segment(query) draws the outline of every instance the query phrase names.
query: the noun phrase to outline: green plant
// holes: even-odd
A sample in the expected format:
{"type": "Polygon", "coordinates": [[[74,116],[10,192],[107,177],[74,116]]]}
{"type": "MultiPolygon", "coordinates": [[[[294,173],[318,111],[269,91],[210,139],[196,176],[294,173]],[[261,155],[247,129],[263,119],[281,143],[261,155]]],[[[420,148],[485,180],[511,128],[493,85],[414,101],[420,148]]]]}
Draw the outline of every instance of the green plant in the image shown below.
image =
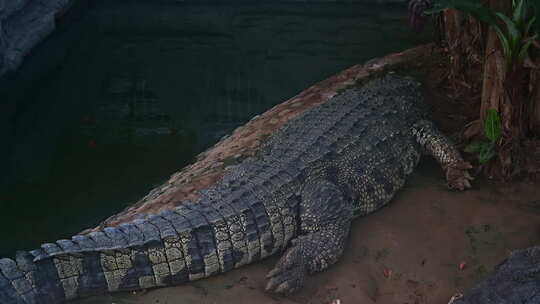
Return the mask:
{"type": "Polygon", "coordinates": [[[501,136],[501,122],[499,114],[495,109],[489,109],[484,124],[484,134],[487,140],[477,140],[473,142],[466,146],[465,152],[472,153],[477,153],[479,161],[482,164],[486,163],[493,158],[496,154],[496,148],[497,142],[501,136]]]}
{"type": "MultiPolygon", "coordinates": [[[[531,1],[531,3],[530,3],[532,7],[534,16],[540,16],[540,1],[531,1]]],[[[537,19],[534,23],[534,28],[537,33],[540,33],[540,20],[537,19]]]]}
{"type": "Polygon", "coordinates": [[[536,22],[536,17],[540,12],[540,5],[537,1],[523,0],[512,0],[512,13],[510,17],[486,7],[479,0],[436,0],[432,9],[426,10],[425,14],[437,14],[442,11],[449,8],[455,9],[466,13],[487,24],[496,32],[502,47],[503,53],[507,66],[518,65],[522,65],[528,55],[528,51],[534,40],[538,38],[538,34],[532,32],[540,32],[540,22],[536,22]]]}
{"type": "Polygon", "coordinates": [[[528,50],[531,45],[538,36],[538,34],[530,35],[532,25],[535,23],[536,16],[530,15],[529,10],[530,7],[526,0],[518,0],[517,2],[513,0],[513,13],[511,17],[509,17],[499,12],[495,12],[496,16],[502,20],[506,26],[506,33],[496,24],[491,26],[496,32],[503,49],[503,54],[505,58],[507,66],[511,66],[513,64],[522,65],[528,54],[528,50]]]}

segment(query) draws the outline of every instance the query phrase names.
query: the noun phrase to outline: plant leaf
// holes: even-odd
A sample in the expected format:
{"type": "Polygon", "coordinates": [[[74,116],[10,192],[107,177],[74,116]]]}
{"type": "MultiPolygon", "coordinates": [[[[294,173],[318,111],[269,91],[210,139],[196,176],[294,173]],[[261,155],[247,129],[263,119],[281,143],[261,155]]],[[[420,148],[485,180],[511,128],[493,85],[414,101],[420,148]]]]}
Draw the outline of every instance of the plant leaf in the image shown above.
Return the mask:
{"type": "Polygon", "coordinates": [[[527,23],[523,31],[523,35],[524,37],[528,37],[532,26],[533,26],[536,20],[536,16],[533,16],[527,23]]]}
{"type": "Polygon", "coordinates": [[[477,1],[463,0],[454,0],[455,6],[456,9],[461,10],[471,15],[477,19],[491,25],[497,24],[497,20],[493,10],[484,6],[481,2],[477,1]]]}
{"type": "Polygon", "coordinates": [[[482,164],[486,163],[493,158],[496,154],[493,144],[488,143],[488,145],[483,145],[478,157],[479,158],[479,162],[482,164]]]}
{"type": "Polygon", "coordinates": [[[516,48],[521,39],[521,33],[518,29],[517,25],[510,19],[505,15],[499,12],[498,12],[496,13],[495,13],[499,18],[503,20],[507,27],[508,33],[510,49],[512,49],[511,50],[513,54],[516,48]]]}
{"type": "Polygon", "coordinates": [[[503,54],[508,65],[509,63],[510,65],[512,58],[512,53],[510,45],[508,40],[506,36],[502,31],[497,25],[493,25],[492,28],[496,33],[499,38],[503,52],[503,54]]]}
{"type": "Polygon", "coordinates": [[[513,3],[513,16],[512,20],[518,27],[519,28],[521,24],[525,17],[526,11],[526,7],[523,0],[517,0],[519,1],[513,3]]]}
{"type": "Polygon", "coordinates": [[[529,48],[537,37],[539,35],[535,35],[526,41],[522,46],[517,58],[518,60],[518,64],[522,64],[528,55],[528,50],[529,48]]]}
{"type": "Polygon", "coordinates": [[[465,152],[470,153],[479,153],[481,149],[482,142],[481,142],[477,140],[468,144],[464,149],[465,152]]]}
{"type": "Polygon", "coordinates": [[[490,140],[490,142],[494,144],[500,137],[501,135],[501,123],[500,118],[498,112],[494,109],[489,109],[487,112],[487,116],[484,125],[484,129],[486,137],[490,140]]]}
{"type": "Polygon", "coordinates": [[[485,150],[490,149],[494,147],[494,144],[490,142],[485,141],[481,141],[481,149],[479,150],[485,150]]]}

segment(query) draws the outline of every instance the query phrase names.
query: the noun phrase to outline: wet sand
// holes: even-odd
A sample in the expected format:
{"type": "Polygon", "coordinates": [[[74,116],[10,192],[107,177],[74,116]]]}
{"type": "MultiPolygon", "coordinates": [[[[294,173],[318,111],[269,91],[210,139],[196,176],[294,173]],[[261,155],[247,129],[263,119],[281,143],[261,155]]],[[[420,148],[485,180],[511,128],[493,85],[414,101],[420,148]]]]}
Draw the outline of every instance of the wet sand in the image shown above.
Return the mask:
{"type": "Polygon", "coordinates": [[[341,303],[422,304],[446,304],[451,296],[472,286],[487,274],[514,249],[540,244],[540,188],[537,183],[519,182],[506,185],[481,179],[474,182],[474,188],[465,192],[453,192],[446,189],[442,172],[434,161],[426,157],[403,189],[387,207],[371,215],[355,220],[350,237],[350,241],[342,259],[326,271],[309,277],[303,290],[295,294],[282,297],[264,293],[265,275],[277,260],[278,256],[215,277],[175,287],[155,289],[142,293],[123,293],[83,300],[75,303],[82,304],[115,303],[156,303],[165,304],[204,303],[329,303],[340,298],[341,303]]]}

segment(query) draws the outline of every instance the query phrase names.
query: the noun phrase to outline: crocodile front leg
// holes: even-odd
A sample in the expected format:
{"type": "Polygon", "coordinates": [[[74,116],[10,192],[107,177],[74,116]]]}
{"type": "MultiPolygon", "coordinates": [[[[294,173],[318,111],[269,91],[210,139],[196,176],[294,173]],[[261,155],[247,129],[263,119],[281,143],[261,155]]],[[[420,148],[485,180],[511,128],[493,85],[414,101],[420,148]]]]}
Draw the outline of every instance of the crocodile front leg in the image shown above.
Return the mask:
{"type": "Polygon", "coordinates": [[[417,141],[426,152],[434,157],[440,164],[445,172],[448,186],[453,189],[463,190],[471,187],[470,181],[472,178],[468,172],[472,167],[469,163],[463,160],[459,152],[455,147],[451,140],[439,131],[432,122],[425,120],[421,120],[414,124],[412,128],[412,131],[417,141]]]}
{"type": "Polygon", "coordinates": [[[353,216],[352,202],[344,198],[341,190],[334,183],[324,180],[307,183],[302,193],[302,201],[300,205],[300,229],[301,235],[292,241],[292,245],[285,253],[272,271],[267,275],[268,281],[266,291],[280,293],[288,293],[296,291],[303,285],[306,275],[326,269],[330,265],[337,262],[343,251],[353,216]]]}

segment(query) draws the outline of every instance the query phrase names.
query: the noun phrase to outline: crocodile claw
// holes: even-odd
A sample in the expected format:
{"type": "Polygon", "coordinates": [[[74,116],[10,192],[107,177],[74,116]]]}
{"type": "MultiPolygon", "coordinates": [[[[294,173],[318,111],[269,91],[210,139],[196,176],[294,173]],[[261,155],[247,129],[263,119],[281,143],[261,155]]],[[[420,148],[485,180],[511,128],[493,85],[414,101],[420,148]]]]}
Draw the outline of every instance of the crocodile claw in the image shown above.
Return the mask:
{"type": "Polygon", "coordinates": [[[283,294],[294,292],[302,287],[307,273],[307,269],[303,259],[301,250],[297,245],[288,250],[276,265],[274,269],[269,272],[266,277],[268,280],[265,290],[266,292],[279,293],[283,294]]]}
{"type": "Polygon", "coordinates": [[[472,166],[467,162],[463,161],[456,164],[449,165],[446,169],[446,178],[448,186],[451,189],[459,190],[461,191],[466,189],[471,188],[471,182],[473,178],[467,170],[472,169],[472,166]]]}

